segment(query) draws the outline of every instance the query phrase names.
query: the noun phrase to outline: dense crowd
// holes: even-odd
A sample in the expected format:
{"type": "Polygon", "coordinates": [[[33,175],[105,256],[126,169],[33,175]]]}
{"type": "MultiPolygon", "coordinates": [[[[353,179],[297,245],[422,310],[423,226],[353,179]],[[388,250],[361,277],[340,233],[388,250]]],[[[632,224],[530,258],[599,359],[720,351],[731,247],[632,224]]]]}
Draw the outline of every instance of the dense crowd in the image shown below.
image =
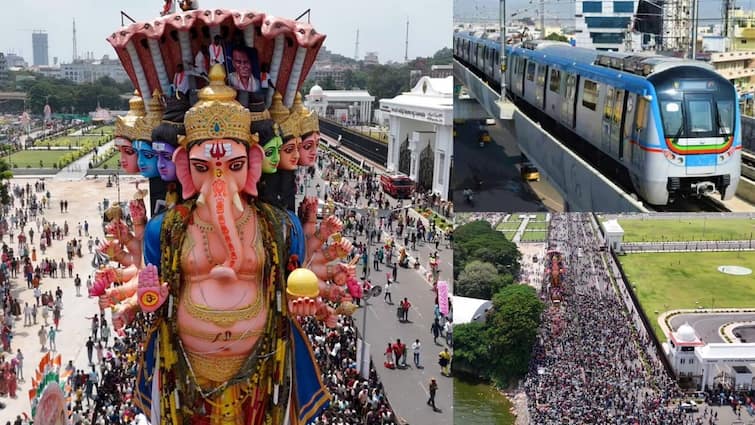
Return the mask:
{"type": "MultiPolygon", "coordinates": [[[[546,309],[524,385],[528,398],[530,421],[537,424],[586,423],[649,424],[684,424],[690,420],[671,401],[681,396],[678,386],[668,375],[659,361],[645,350],[650,346],[641,339],[631,325],[624,305],[613,289],[599,248],[602,244],[594,232],[594,227],[589,214],[561,214],[552,216],[550,228],[550,248],[563,254],[565,261],[565,271],[561,281],[561,302],[546,309]]],[[[550,275],[545,273],[544,295],[548,292],[550,275]]]]}

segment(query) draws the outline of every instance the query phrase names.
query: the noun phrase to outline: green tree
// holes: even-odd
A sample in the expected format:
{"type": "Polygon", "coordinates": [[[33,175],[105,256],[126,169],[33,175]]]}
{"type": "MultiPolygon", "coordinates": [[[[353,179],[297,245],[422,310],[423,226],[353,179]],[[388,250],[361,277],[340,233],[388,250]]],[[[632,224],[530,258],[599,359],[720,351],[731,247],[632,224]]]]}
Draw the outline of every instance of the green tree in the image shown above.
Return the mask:
{"type": "Polygon", "coordinates": [[[522,377],[527,371],[532,348],[536,337],[540,319],[544,306],[538,297],[534,288],[526,285],[510,285],[505,287],[493,297],[493,309],[487,318],[486,327],[490,354],[491,366],[494,371],[494,378],[501,383],[522,377]]]}
{"type": "Polygon", "coordinates": [[[487,221],[474,221],[458,227],[454,231],[454,256],[453,261],[455,278],[459,275],[469,261],[477,260],[493,264],[498,272],[515,276],[519,275],[521,254],[514,243],[508,240],[503,233],[496,231],[487,221]]]}
{"type": "Polygon", "coordinates": [[[491,364],[490,353],[488,346],[482,341],[486,341],[487,335],[486,325],[476,322],[466,323],[468,324],[455,325],[453,333],[454,352],[454,356],[452,365],[454,374],[459,372],[488,380],[492,377],[492,369],[485,366],[491,364]]]}
{"type": "Polygon", "coordinates": [[[499,274],[494,265],[490,263],[475,260],[467,263],[464,269],[457,278],[455,286],[457,294],[461,296],[483,299],[491,299],[493,295],[506,285],[510,285],[513,281],[512,276],[507,274],[499,274]]]}
{"type": "Polygon", "coordinates": [[[333,77],[329,76],[328,75],[322,83],[321,86],[324,90],[335,90],[337,89],[333,77]]]}
{"type": "Polygon", "coordinates": [[[433,65],[452,64],[452,57],[453,53],[451,48],[445,47],[436,52],[433,56],[431,61],[433,65]]]}
{"type": "Polygon", "coordinates": [[[546,37],[545,38],[546,40],[568,42],[568,38],[562,35],[555,32],[553,32],[546,37]]]}
{"type": "Polygon", "coordinates": [[[13,177],[13,174],[11,170],[10,165],[5,159],[0,159],[0,204],[4,207],[9,206],[11,201],[9,190],[10,181],[13,177]]]}

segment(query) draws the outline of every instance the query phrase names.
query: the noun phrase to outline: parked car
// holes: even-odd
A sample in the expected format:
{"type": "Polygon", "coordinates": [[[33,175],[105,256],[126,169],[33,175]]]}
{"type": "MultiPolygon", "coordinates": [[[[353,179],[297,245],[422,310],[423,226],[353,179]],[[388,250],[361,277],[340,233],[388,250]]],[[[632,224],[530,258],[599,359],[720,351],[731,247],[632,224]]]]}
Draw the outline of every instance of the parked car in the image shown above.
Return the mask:
{"type": "Polygon", "coordinates": [[[686,412],[696,412],[699,410],[698,403],[693,400],[688,400],[681,403],[679,408],[683,411],[686,412]]]}

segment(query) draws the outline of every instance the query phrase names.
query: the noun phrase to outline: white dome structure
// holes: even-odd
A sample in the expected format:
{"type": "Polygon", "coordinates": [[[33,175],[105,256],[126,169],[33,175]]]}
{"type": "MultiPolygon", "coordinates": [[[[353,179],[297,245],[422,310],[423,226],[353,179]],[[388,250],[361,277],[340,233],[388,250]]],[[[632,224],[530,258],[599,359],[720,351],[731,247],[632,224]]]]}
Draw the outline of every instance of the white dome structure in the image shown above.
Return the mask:
{"type": "Polygon", "coordinates": [[[309,94],[312,95],[319,95],[319,96],[323,95],[323,91],[322,87],[317,84],[316,84],[310,89],[309,94]]]}
{"type": "Polygon", "coordinates": [[[681,325],[676,332],[678,342],[694,342],[698,340],[698,338],[694,329],[692,326],[685,322],[685,324],[681,325]]]}

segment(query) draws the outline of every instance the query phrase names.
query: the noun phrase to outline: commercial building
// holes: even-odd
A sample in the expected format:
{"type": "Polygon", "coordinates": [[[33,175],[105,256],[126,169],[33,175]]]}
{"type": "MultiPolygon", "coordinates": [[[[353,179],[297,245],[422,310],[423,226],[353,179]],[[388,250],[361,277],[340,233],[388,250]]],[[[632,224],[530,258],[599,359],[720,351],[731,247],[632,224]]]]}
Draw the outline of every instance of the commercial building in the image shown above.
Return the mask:
{"type": "Polygon", "coordinates": [[[0,84],[4,84],[7,80],[8,76],[8,65],[5,56],[1,51],[0,53],[0,84]]]}
{"type": "Polygon", "coordinates": [[[626,42],[627,34],[631,29],[638,1],[627,0],[605,1],[597,1],[577,0],[575,3],[576,7],[575,18],[575,32],[574,37],[576,46],[601,50],[626,51],[626,42]]]}
{"type": "Polygon", "coordinates": [[[116,59],[110,59],[108,55],[104,55],[102,59],[98,60],[77,60],[72,63],[66,64],[62,64],[60,68],[60,78],[68,79],[77,83],[91,83],[103,77],[109,77],[119,83],[129,81],[129,79],[120,61],[116,59]]]}
{"type": "Polygon", "coordinates": [[[36,31],[32,33],[33,61],[33,65],[38,66],[45,66],[49,65],[48,44],[48,33],[41,31],[36,31]]]}
{"type": "Polygon", "coordinates": [[[319,85],[315,85],[310,90],[309,94],[305,96],[305,105],[308,109],[316,111],[319,117],[323,117],[348,125],[370,124],[372,121],[372,104],[375,100],[375,97],[370,95],[366,90],[323,90],[319,85]]]}

